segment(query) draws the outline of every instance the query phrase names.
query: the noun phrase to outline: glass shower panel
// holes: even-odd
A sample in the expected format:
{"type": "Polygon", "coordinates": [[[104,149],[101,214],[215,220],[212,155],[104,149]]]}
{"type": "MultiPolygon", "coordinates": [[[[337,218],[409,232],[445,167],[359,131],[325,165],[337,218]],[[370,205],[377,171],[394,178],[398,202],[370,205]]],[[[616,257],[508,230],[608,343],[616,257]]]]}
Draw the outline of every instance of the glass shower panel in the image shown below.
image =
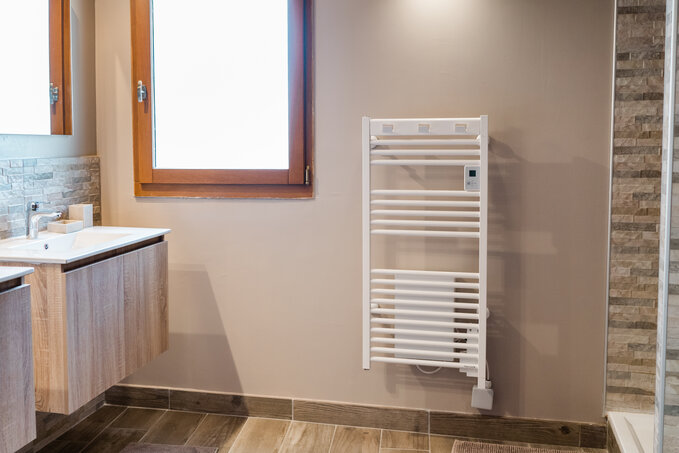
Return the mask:
{"type": "Polygon", "coordinates": [[[677,15],[679,0],[667,0],[664,88],[662,174],[660,237],[659,289],[658,308],[658,332],[656,366],[655,435],[655,453],[679,452],[679,142],[676,134],[679,129],[677,79],[677,15]]]}

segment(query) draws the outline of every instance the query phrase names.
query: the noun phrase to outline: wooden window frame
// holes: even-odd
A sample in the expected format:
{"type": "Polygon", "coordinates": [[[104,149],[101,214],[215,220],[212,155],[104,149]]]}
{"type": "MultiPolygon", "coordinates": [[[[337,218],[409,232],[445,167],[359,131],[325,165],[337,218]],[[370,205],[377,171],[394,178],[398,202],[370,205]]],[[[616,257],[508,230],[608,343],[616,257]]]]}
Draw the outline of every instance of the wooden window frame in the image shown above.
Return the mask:
{"type": "Polygon", "coordinates": [[[289,10],[289,93],[290,123],[289,170],[169,169],[158,169],[153,166],[154,147],[153,138],[153,93],[151,34],[151,0],[130,0],[131,8],[132,55],[132,83],[135,197],[251,198],[311,198],[313,194],[313,152],[313,121],[312,0],[288,0],[289,10]],[[136,89],[139,80],[148,88],[145,102],[138,103],[136,89]]]}
{"type": "Polygon", "coordinates": [[[50,48],[49,52],[50,64],[50,82],[59,89],[58,101],[50,106],[51,135],[72,135],[72,98],[71,75],[71,59],[70,0],[49,0],[49,32],[50,48]]]}

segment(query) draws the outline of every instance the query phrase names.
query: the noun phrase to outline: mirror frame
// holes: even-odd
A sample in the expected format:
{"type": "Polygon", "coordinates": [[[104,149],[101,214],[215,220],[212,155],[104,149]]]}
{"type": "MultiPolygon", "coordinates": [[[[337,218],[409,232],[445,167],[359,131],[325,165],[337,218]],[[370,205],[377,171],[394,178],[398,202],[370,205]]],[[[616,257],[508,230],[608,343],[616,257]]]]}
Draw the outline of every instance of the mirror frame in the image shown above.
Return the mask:
{"type": "Polygon", "coordinates": [[[51,135],[72,135],[72,97],[71,74],[71,30],[70,23],[71,15],[70,0],[49,0],[50,32],[50,81],[54,86],[59,88],[59,100],[50,106],[51,130],[51,135]]]}

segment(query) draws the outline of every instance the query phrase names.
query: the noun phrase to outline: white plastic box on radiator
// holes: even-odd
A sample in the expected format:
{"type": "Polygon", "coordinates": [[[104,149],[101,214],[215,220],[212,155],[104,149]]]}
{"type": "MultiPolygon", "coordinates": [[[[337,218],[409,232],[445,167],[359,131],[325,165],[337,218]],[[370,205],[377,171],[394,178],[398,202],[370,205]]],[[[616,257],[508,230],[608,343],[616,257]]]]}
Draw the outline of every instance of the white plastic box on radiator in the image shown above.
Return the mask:
{"type": "Polygon", "coordinates": [[[493,392],[486,367],[487,299],[488,117],[482,116],[478,118],[436,119],[379,119],[363,118],[362,144],[363,268],[363,368],[368,370],[373,362],[454,368],[478,380],[472,391],[471,406],[483,409],[492,409],[493,392]],[[437,238],[473,241],[478,244],[478,272],[460,272],[454,269],[427,270],[410,267],[395,269],[374,268],[370,257],[373,236],[437,238]],[[373,167],[435,167],[464,168],[465,174],[461,188],[409,190],[372,186],[372,171],[373,167]]]}

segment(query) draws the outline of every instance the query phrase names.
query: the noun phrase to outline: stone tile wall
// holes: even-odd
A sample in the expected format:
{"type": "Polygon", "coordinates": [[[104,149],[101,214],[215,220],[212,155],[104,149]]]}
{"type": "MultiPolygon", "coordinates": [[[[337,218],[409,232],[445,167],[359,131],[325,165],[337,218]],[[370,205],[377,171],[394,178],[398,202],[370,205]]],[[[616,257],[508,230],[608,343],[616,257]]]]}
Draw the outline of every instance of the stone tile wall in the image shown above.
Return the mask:
{"type": "Polygon", "coordinates": [[[617,11],[617,31],[615,89],[611,251],[610,266],[608,351],[607,364],[607,409],[653,411],[655,387],[655,347],[657,331],[658,259],[662,131],[665,0],[619,0],[617,11]]]}
{"type": "Polygon", "coordinates": [[[48,202],[45,206],[62,212],[67,219],[68,205],[80,203],[93,203],[95,225],[101,223],[101,199],[99,158],[93,155],[85,157],[0,160],[0,239],[26,235],[26,204],[30,201],[39,201],[48,202]]]}

